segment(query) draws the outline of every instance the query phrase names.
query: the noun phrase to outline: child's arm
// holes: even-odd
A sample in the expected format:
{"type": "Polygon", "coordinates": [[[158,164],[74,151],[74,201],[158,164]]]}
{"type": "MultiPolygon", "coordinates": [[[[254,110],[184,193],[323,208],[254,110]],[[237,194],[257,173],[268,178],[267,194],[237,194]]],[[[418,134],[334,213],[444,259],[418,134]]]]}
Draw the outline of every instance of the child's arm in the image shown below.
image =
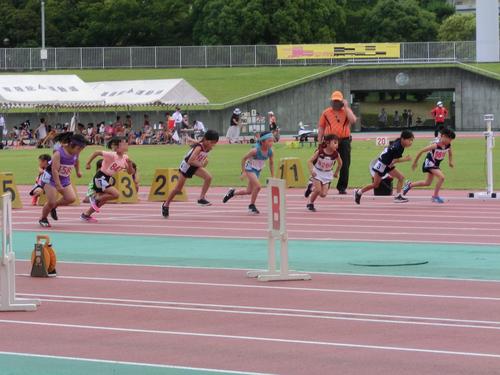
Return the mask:
{"type": "Polygon", "coordinates": [[[92,153],[88,160],[86,164],[86,169],[91,169],[91,163],[96,157],[101,156],[101,157],[103,156],[103,152],[101,151],[96,151],[92,153]]]}
{"type": "Polygon", "coordinates": [[[316,150],[313,155],[308,161],[307,163],[309,171],[311,176],[314,177],[316,176],[316,173],[314,171],[314,164],[313,166],[314,160],[316,160],[319,154],[319,150],[316,150]]]}
{"type": "Polygon", "coordinates": [[[449,150],[449,165],[452,169],[454,167],[453,158],[453,156],[451,148],[449,150]]]}
{"type": "Polygon", "coordinates": [[[411,161],[411,159],[412,159],[410,155],[407,155],[407,156],[395,159],[392,161],[391,165],[395,165],[393,164],[404,162],[411,161]]]}
{"type": "Polygon", "coordinates": [[[57,151],[53,153],[52,159],[52,163],[51,172],[57,191],[61,192],[63,188],[59,178],[60,158],[60,153],[57,151]]]}
{"type": "Polygon", "coordinates": [[[77,159],[75,165],[75,169],[77,177],[80,178],[82,177],[82,174],[80,170],[80,163],[79,159],[77,159]]]}
{"type": "Polygon", "coordinates": [[[271,178],[274,178],[274,165],[273,156],[271,156],[273,155],[269,156],[269,165],[271,176],[271,178]]]}
{"type": "Polygon", "coordinates": [[[413,163],[412,164],[412,169],[415,170],[417,166],[418,161],[420,157],[423,153],[428,152],[436,148],[437,146],[437,144],[433,144],[431,145],[426,147],[420,150],[417,154],[413,163]]]}
{"type": "Polygon", "coordinates": [[[255,157],[257,150],[254,148],[253,148],[242,158],[241,165],[241,172],[243,176],[243,174],[245,170],[245,165],[247,161],[248,160],[254,157],[255,157]]]}
{"type": "Polygon", "coordinates": [[[199,154],[201,150],[201,148],[197,147],[192,153],[189,159],[188,160],[188,164],[195,167],[203,167],[206,165],[205,160],[201,161],[197,160],[199,154]]]}
{"type": "Polygon", "coordinates": [[[334,173],[334,177],[337,178],[338,178],[338,176],[343,164],[343,162],[341,158],[340,154],[338,154],[337,159],[337,167],[334,173]]]}
{"type": "Polygon", "coordinates": [[[135,172],[134,171],[133,165],[131,160],[127,158],[126,162],[127,164],[127,169],[126,169],[128,174],[131,175],[135,172]]]}

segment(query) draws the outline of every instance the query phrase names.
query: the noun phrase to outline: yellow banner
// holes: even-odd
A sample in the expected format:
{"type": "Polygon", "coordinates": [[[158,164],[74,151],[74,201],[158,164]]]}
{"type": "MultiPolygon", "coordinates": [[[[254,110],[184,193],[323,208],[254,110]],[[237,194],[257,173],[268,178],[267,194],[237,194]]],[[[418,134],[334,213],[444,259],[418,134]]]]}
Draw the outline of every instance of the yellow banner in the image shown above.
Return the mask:
{"type": "Polygon", "coordinates": [[[361,43],[351,44],[315,44],[293,45],[277,45],[277,55],[279,60],[302,59],[341,59],[364,58],[400,58],[400,43],[373,43],[369,44],[361,43]]]}

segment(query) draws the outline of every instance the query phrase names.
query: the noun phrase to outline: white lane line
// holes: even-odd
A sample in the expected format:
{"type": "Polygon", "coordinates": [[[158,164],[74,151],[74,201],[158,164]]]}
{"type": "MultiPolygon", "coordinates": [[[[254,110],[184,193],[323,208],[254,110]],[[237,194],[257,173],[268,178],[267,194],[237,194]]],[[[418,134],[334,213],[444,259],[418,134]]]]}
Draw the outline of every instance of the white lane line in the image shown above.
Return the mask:
{"type": "Polygon", "coordinates": [[[334,311],[298,309],[252,306],[188,303],[169,301],[155,301],[126,299],[106,298],[73,296],[18,293],[18,295],[36,297],[47,302],[81,304],[154,309],[179,310],[198,312],[211,312],[233,314],[255,315],[336,320],[342,320],[366,322],[432,326],[462,328],[472,328],[500,330],[500,322],[475,320],[445,318],[379,314],[358,313],[334,311]]]}
{"type": "Polygon", "coordinates": [[[154,330],[118,327],[68,324],[33,321],[11,320],[1,319],[0,324],[21,325],[26,325],[86,330],[146,334],[181,336],[208,338],[211,339],[218,339],[252,341],[274,343],[294,344],[305,345],[318,346],[337,347],[355,349],[366,349],[386,351],[408,352],[456,356],[477,357],[500,359],[500,354],[494,353],[468,352],[430,349],[392,346],[372,345],[325,341],[301,340],[293,339],[252,336],[230,335],[207,333],[180,331],[154,330]]]}
{"type": "MultiPolygon", "coordinates": [[[[326,293],[360,294],[365,295],[391,296],[423,298],[451,299],[464,300],[493,301],[500,301],[500,297],[470,296],[432,294],[416,293],[391,292],[339,289],[317,288],[292,287],[278,286],[253,285],[245,284],[218,283],[198,282],[178,281],[166,280],[113,278],[77,276],[58,276],[59,279],[95,281],[120,282],[128,283],[151,284],[180,285],[187,285],[232,288],[259,289],[281,290],[294,291],[306,291],[326,293]]],[[[23,276],[30,276],[27,274],[19,274],[23,276]]]]}
{"type": "Polygon", "coordinates": [[[85,358],[66,356],[47,355],[22,352],[16,352],[0,351],[0,355],[27,357],[64,360],[83,362],[90,362],[108,364],[129,366],[150,367],[154,368],[177,369],[183,370],[206,371],[216,373],[250,375],[271,375],[268,373],[261,373],[253,372],[228,370],[207,368],[192,367],[171,365],[147,363],[120,361],[108,360],[89,358],[85,358]]]}

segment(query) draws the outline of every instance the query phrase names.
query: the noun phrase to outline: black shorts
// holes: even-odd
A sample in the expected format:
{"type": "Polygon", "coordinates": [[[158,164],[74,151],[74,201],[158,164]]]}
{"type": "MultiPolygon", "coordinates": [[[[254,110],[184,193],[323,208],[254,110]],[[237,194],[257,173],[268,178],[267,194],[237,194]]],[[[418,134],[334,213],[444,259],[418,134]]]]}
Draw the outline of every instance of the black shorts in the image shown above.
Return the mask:
{"type": "Polygon", "coordinates": [[[99,170],[95,175],[93,178],[93,189],[96,193],[100,193],[106,191],[104,190],[110,186],[114,185],[114,178],[111,176],[106,175],[106,174],[99,170]]]}
{"type": "Polygon", "coordinates": [[[179,169],[180,174],[187,178],[192,178],[198,169],[199,167],[190,166],[187,170],[183,171],[184,170],[179,169]]]}
{"type": "Polygon", "coordinates": [[[387,174],[391,172],[391,171],[395,169],[395,167],[393,166],[391,167],[386,167],[384,171],[382,172],[379,171],[373,168],[372,169],[373,171],[381,177],[383,177],[387,174]]]}
{"type": "Polygon", "coordinates": [[[427,159],[425,159],[422,165],[422,172],[425,173],[431,173],[431,169],[432,170],[440,169],[439,165],[436,165],[431,161],[427,159]]]}

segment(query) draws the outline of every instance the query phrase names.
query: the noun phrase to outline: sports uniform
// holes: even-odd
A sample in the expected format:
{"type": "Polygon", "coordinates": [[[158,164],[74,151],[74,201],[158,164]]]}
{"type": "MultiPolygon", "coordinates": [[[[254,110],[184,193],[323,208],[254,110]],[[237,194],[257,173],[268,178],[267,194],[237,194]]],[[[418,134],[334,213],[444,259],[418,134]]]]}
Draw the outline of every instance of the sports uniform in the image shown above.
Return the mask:
{"type": "Polygon", "coordinates": [[[208,152],[203,147],[202,143],[197,143],[191,148],[185,156],[180,165],[179,171],[184,177],[188,178],[192,178],[193,176],[199,168],[195,166],[190,165],[188,162],[195,149],[199,147],[201,149],[197,156],[196,160],[202,163],[207,158],[208,152]]]}
{"type": "Polygon", "coordinates": [[[440,165],[441,161],[446,157],[451,148],[451,144],[445,146],[438,142],[434,143],[438,145],[436,148],[428,152],[422,166],[422,171],[429,174],[432,169],[440,169],[439,165],[440,165]]]}
{"type": "Polygon", "coordinates": [[[89,192],[95,193],[99,193],[103,192],[108,187],[114,184],[113,175],[122,170],[127,169],[128,156],[124,154],[119,156],[116,152],[109,151],[111,152],[102,152],[103,159],[101,168],[97,171],[92,180],[91,187],[89,184],[89,192]]]}
{"type": "Polygon", "coordinates": [[[266,160],[273,156],[273,152],[271,146],[268,150],[266,154],[264,154],[261,148],[261,144],[258,142],[255,147],[257,151],[256,150],[256,155],[252,158],[247,160],[245,166],[245,171],[254,173],[258,179],[263,168],[266,160]]]}
{"type": "Polygon", "coordinates": [[[313,170],[317,176],[311,178],[320,181],[322,185],[330,184],[333,179],[333,168],[337,159],[339,154],[336,150],[331,154],[327,154],[324,148],[322,146],[319,150],[318,156],[313,162],[313,170]]]}
{"type": "Polygon", "coordinates": [[[380,176],[383,177],[388,173],[394,169],[395,167],[391,165],[394,159],[397,159],[402,157],[404,149],[399,138],[393,144],[385,148],[379,156],[377,161],[371,169],[380,176]]]}
{"type": "MultiPolygon", "coordinates": [[[[70,178],[72,170],[77,162],[79,156],[75,155],[70,155],[66,153],[63,146],[59,145],[53,152],[59,152],[60,155],[59,178],[62,187],[70,186],[71,182],[70,178]]],[[[52,171],[52,159],[41,177],[41,182],[44,184],[50,184],[55,187],[56,184],[53,178],[52,171]]]]}

